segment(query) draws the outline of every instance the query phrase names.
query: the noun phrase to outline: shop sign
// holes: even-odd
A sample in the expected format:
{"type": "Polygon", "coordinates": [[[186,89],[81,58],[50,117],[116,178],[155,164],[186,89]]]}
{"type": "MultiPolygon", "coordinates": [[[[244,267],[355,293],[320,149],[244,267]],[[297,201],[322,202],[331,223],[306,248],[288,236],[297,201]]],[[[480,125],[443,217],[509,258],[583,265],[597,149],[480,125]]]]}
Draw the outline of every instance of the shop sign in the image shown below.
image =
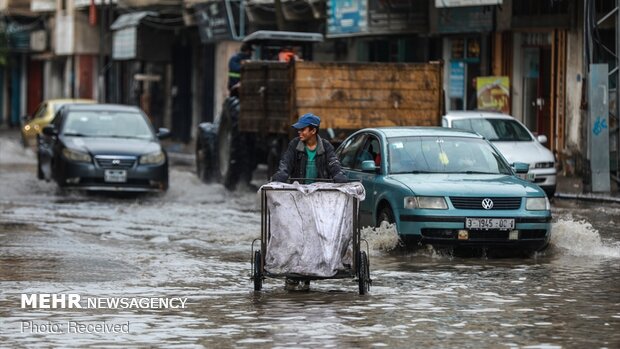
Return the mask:
{"type": "Polygon", "coordinates": [[[56,1],[54,0],[32,0],[30,3],[30,10],[33,12],[52,12],[56,11],[56,1]]]}
{"type": "Polygon", "coordinates": [[[461,61],[453,61],[450,63],[449,82],[449,98],[464,98],[465,76],[465,63],[461,61]]]}
{"type": "Polygon", "coordinates": [[[505,76],[488,76],[484,77],[477,77],[476,82],[477,104],[477,109],[482,110],[495,111],[507,114],[510,114],[510,90],[509,77],[505,76]]]}
{"type": "Polygon", "coordinates": [[[359,34],[368,32],[367,17],[367,0],[331,0],[328,1],[327,18],[327,37],[349,36],[352,34],[359,34]]]}
{"type": "Polygon", "coordinates": [[[30,47],[31,51],[38,52],[45,51],[47,48],[47,31],[45,30],[36,30],[31,33],[30,38],[30,47]]]}
{"type": "Polygon", "coordinates": [[[452,8],[445,8],[437,10],[438,20],[438,32],[443,33],[456,33],[479,32],[489,32],[492,30],[493,18],[492,11],[488,10],[483,7],[456,7],[452,8]]]}
{"type": "Polygon", "coordinates": [[[501,5],[504,0],[435,0],[435,7],[438,8],[455,7],[474,6],[497,5],[501,5]]]}
{"type": "Polygon", "coordinates": [[[70,55],[74,53],[74,38],[75,34],[74,16],[65,14],[58,14],[56,17],[55,46],[55,55],[70,55]]]}
{"type": "Polygon", "coordinates": [[[368,0],[368,29],[370,33],[395,33],[423,31],[427,30],[428,4],[424,2],[415,0],[392,0],[388,1],[382,0],[368,0]]]}
{"type": "Polygon", "coordinates": [[[134,26],[130,26],[114,31],[113,34],[113,40],[112,55],[113,59],[119,60],[128,59],[132,59],[136,58],[137,52],[136,48],[137,44],[137,28],[134,26]]]}
{"type": "Polygon", "coordinates": [[[223,40],[228,40],[232,39],[231,31],[226,9],[225,4],[222,0],[218,2],[203,3],[195,6],[195,16],[201,42],[204,43],[211,43],[223,40]]]}

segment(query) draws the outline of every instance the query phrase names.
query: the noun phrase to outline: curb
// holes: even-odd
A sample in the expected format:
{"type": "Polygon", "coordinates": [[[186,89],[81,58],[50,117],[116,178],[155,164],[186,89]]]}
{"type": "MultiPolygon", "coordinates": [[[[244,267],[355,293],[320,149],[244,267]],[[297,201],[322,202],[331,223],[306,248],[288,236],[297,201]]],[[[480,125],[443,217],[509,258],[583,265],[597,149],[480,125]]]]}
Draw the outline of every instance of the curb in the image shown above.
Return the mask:
{"type": "Polygon", "coordinates": [[[558,193],[556,192],[554,196],[555,198],[564,199],[582,200],[587,201],[609,202],[620,203],[620,197],[613,197],[588,193],[589,194],[580,194],[558,193]]]}

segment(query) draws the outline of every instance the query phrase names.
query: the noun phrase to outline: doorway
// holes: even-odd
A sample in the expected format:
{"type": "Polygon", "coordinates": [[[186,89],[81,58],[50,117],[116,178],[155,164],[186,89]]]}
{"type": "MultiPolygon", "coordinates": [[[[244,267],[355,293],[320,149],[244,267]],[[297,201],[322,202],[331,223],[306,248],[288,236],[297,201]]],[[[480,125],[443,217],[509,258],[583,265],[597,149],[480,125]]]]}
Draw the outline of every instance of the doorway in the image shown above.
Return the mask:
{"type": "Polygon", "coordinates": [[[172,63],[172,72],[173,76],[172,81],[173,85],[172,90],[172,138],[186,143],[190,142],[192,121],[192,47],[188,44],[176,44],[173,50],[172,63]]]}
{"type": "Polygon", "coordinates": [[[524,123],[531,131],[537,135],[544,134],[550,141],[551,139],[551,70],[551,46],[524,47],[523,86],[524,90],[523,109],[524,113],[523,118],[524,123]]]}

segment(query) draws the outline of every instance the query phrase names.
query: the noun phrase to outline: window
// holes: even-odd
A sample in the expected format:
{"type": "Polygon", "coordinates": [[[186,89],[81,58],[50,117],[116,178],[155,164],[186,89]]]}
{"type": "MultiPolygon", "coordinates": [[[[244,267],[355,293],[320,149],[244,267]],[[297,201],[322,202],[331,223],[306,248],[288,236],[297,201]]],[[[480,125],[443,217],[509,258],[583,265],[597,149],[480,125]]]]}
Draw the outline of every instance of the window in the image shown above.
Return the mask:
{"type": "Polygon", "coordinates": [[[45,116],[47,107],[47,103],[45,103],[41,105],[33,115],[33,118],[37,119],[38,118],[42,118],[45,116]]]}
{"type": "Polygon", "coordinates": [[[362,148],[357,157],[354,165],[354,169],[361,170],[363,161],[371,160],[375,162],[375,166],[380,166],[381,161],[380,145],[379,141],[375,136],[369,135],[366,140],[362,148]]]}
{"type": "Polygon", "coordinates": [[[345,168],[353,168],[356,160],[356,156],[365,138],[365,135],[360,134],[346,141],[342,145],[337,154],[342,167],[345,168]]]}
{"type": "Polygon", "coordinates": [[[105,112],[87,111],[71,112],[66,116],[63,128],[63,133],[77,135],[87,137],[105,137],[136,138],[149,139],[153,137],[152,131],[142,115],[138,113],[118,112],[113,112],[109,113],[105,112]]]}
{"type": "Polygon", "coordinates": [[[521,124],[514,120],[500,119],[492,119],[477,118],[473,119],[453,120],[453,127],[474,131],[483,136],[487,139],[493,141],[532,141],[532,138],[527,130],[521,124]]]}
{"type": "Polygon", "coordinates": [[[510,174],[511,170],[501,157],[485,140],[479,139],[455,137],[400,137],[389,140],[389,172],[393,174],[412,173],[474,173],[497,174],[510,174]]]}

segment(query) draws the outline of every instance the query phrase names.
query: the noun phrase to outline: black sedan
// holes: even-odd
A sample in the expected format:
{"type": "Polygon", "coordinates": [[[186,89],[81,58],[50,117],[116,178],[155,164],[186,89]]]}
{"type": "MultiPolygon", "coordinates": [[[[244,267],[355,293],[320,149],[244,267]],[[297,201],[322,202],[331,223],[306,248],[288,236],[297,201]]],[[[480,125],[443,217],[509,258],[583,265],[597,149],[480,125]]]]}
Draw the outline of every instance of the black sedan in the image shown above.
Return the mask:
{"type": "Polygon", "coordinates": [[[59,110],[51,124],[43,128],[43,134],[38,140],[38,179],[55,180],[60,187],[76,188],[85,190],[122,191],[166,191],[168,187],[168,157],[158,140],[171,134],[167,129],[161,128],[157,133],[144,113],[136,107],[110,104],[93,104],[89,105],[68,105],[59,110]]]}

